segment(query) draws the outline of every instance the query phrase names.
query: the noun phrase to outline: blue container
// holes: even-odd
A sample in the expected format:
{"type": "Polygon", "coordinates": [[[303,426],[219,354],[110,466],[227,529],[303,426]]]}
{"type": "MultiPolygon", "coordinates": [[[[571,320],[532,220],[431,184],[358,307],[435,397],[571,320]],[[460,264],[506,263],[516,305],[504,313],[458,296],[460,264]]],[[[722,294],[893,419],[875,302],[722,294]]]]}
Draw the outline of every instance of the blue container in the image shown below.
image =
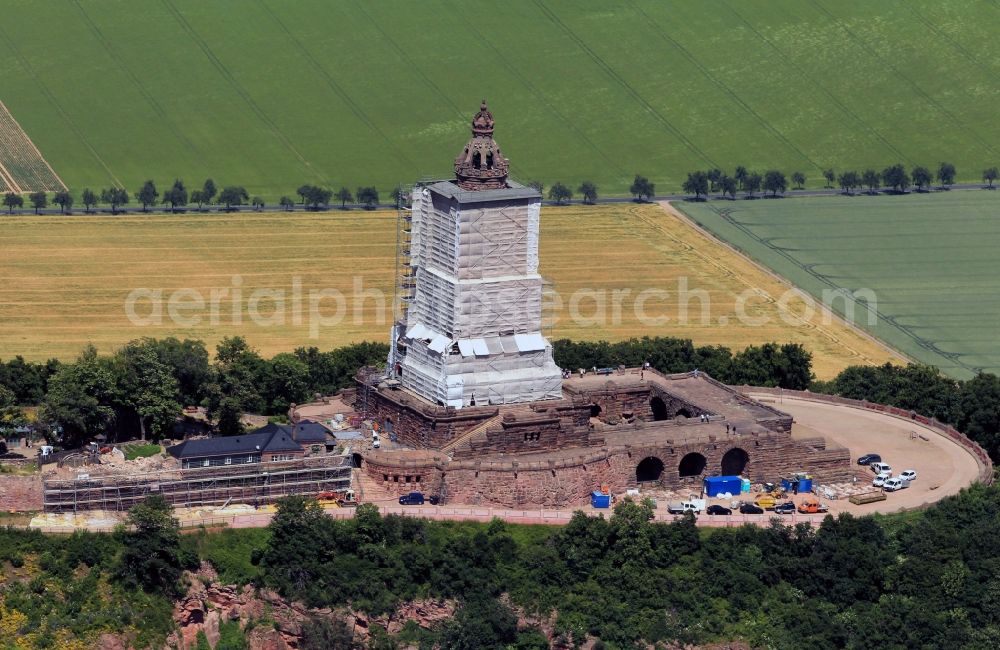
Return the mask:
{"type": "Polygon", "coordinates": [[[743,479],[739,476],[719,476],[717,477],[706,477],[704,480],[704,490],[706,495],[710,497],[714,497],[720,494],[728,493],[732,495],[737,495],[741,493],[743,485],[743,479]]]}
{"type": "Polygon", "coordinates": [[[593,491],[591,497],[591,503],[593,508],[610,508],[611,498],[609,494],[604,494],[598,491],[593,491]]]}
{"type": "Polygon", "coordinates": [[[786,492],[791,492],[793,487],[793,481],[789,479],[782,478],[780,482],[782,490],[786,492]]]}
{"type": "Polygon", "coordinates": [[[799,480],[799,485],[798,489],[799,493],[807,493],[813,491],[813,482],[812,478],[804,478],[799,480]]]}
{"type": "Polygon", "coordinates": [[[749,493],[751,490],[751,482],[748,478],[743,478],[742,480],[741,493],[749,493]]]}

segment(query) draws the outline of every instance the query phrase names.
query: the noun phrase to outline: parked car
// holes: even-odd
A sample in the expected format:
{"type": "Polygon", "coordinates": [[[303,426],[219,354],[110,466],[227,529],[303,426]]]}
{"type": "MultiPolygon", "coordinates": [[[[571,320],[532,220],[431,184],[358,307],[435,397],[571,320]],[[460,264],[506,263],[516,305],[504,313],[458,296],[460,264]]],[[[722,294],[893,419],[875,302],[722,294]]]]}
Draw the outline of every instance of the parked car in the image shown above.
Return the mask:
{"type": "Polygon", "coordinates": [[[423,505],[425,501],[424,496],[421,492],[412,492],[399,497],[399,505],[423,505]]]}
{"type": "Polygon", "coordinates": [[[886,480],[883,486],[884,490],[889,491],[895,491],[909,487],[909,481],[903,479],[899,477],[894,477],[886,480]]]}
{"type": "Polygon", "coordinates": [[[372,447],[377,449],[380,448],[381,444],[380,442],[380,438],[376,437],[374,437],[372,441],[372,447]]]}
{"type": "Polygon", "coordinates": [[[741,514],[764,514],[764,509],[749,503],[742,503],[739,509],[741,514]]]}
{"type": "Polygon", "coordinates": [[[899,474],[899,478],[908,481],[913,481],[917,476],[917,471],[910,469],[908,469],[903,471],[899,474]]]}
{"type": "Polygon", "coordinates": [[[428,498],[428,502],[432,505],[439,505],[440,501],[440,499],[439,495],[432,495],[428,498]]]}
{"type": "Polygon", "coordinates": [[[868,465],[873,471],[876,475],[883,473],[891,473],[892,469],[890,465],[886,463],[880,462],[874,462],[868,465]]]}
{"type": "Polygon", "coordinates": [[[695,514],[701,513],[705,507],[705,500],[701,499],[689,499],[691,500],[672,502],[668,505],[668,512],[671,514],[681,514],[687,512],[691,512],[695,514]]]}
{"type": "Polygon", "coordinates": [[[872,483],[873,487],[883,487],[886,481],[891,478],[891,474],[887,472],[884,472],[879,474],[874,478],[872,483]]]}
{"type": "Polygon", "coordinates": [[[858,458],[857,463],[859,465],[863,465],[867,466],[874,462],[881,462],[881,455],[874,453],[868,453],[858,458]]]}
{"type": "Polygon", "coordinates": [[[732,510],[721,505],[714,504],[707,507],[706,512],[709,515],[732,515],[732,510]]]}
{"type": "Polygon", "coordinates": [[[777,504],[774,508],[774,512],[777,514],[794,514],[796,510],[796,507],[794,503],[790,501],[777,504]]]}

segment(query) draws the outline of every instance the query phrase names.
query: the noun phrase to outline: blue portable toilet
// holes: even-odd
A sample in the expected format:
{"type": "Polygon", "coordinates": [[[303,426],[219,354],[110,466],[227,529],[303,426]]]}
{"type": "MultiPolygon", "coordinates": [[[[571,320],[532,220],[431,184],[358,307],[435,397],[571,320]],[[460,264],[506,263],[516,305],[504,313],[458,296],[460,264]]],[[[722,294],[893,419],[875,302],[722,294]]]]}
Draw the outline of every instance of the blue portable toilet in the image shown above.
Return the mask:
{"type": "Polygon", "coordinates": [[[599,491],[593,491],[591,497],[591,505],[595,508],[610,508],[611,497],[610,494],[605,494],[599,491]]]}
{"type": "Polygon", "coordinates": [[[704,480],[704,491],[707,496],[714,497],[720,494],[728,493],[732,495],[737,495],[741,493],[742,489],[742,478],[739,476],[719,476],[715,477],[706,477],[704,480]]]}
{"type": "Polygon", "coordinates": [[[807,476],[803,478],[800,478],[798,482],[799,484],[798,489],[799,493],[807,493],[813,491],[813,480],[811,476],[807,476]]]}

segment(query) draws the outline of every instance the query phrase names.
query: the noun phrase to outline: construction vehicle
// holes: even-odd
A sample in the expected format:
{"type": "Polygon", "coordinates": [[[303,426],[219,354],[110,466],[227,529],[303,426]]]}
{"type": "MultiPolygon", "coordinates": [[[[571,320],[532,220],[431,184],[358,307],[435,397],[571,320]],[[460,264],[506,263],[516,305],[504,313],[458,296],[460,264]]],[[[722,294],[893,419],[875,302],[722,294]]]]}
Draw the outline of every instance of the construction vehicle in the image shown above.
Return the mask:
{"type": "Polygon", "coordinates": [[[773,510],[777,502],[777,500],[772,493],[761,493],[756,496],[753,503],[758,507],[768,510],[773,510]]]}
{"type": "Polygon", "coordinates": [[[317,498],[323,505],[331,505],[335,504],[340,507],[353,507],[358,505],[353,488],[336,491],[325,491],[318,493],[317,498]]]}
{"type": "Polygon", "coordinates": [[[798,504],[798,512],[804,514],[812,514],[825,513],[829,511],[829,507],[825,504],[821,503],[818,498],[812,497],[808,497],[798,504]]]}

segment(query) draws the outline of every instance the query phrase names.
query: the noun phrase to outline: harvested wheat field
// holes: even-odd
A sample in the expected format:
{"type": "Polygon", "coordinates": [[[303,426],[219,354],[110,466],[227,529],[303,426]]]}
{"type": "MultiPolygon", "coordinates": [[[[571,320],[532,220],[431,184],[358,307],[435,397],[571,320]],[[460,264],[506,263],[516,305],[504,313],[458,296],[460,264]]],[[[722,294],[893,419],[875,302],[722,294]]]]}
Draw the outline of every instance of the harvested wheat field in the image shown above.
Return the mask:
{"type": "MultiPolygon", "coordinates": [[[[386,212],[334,211],[322,213],[265,213],[41,217],[0,218],[0,278],[0,357],[72,358],[89,342],[106,351],[140,336],[200,338],[212,346],[225,335],[243,335],[265,355],[311,345],[326,349],[355,341],[388,339],[395,248],[395,214],[386,212]]],[[[802,342],[814,353],[817,376],[828,377],[850,363],[880,363],[897,357],[873,340],[836,321],[824,325],[820,312],[802,322],[800,299],[788,300],[785,316],[775,303],[789,287],[659,206],[622,204],[610,206],[574,206],[542,210],[541,271],[549,283],[546,302],[549,336],[582,339],[615,339],[645,335],[689,336],[698,344],[719,344],[738,348],[767,341],[802,342]],[[767,296],[745,294],[758,288],[767,296]]]]}

